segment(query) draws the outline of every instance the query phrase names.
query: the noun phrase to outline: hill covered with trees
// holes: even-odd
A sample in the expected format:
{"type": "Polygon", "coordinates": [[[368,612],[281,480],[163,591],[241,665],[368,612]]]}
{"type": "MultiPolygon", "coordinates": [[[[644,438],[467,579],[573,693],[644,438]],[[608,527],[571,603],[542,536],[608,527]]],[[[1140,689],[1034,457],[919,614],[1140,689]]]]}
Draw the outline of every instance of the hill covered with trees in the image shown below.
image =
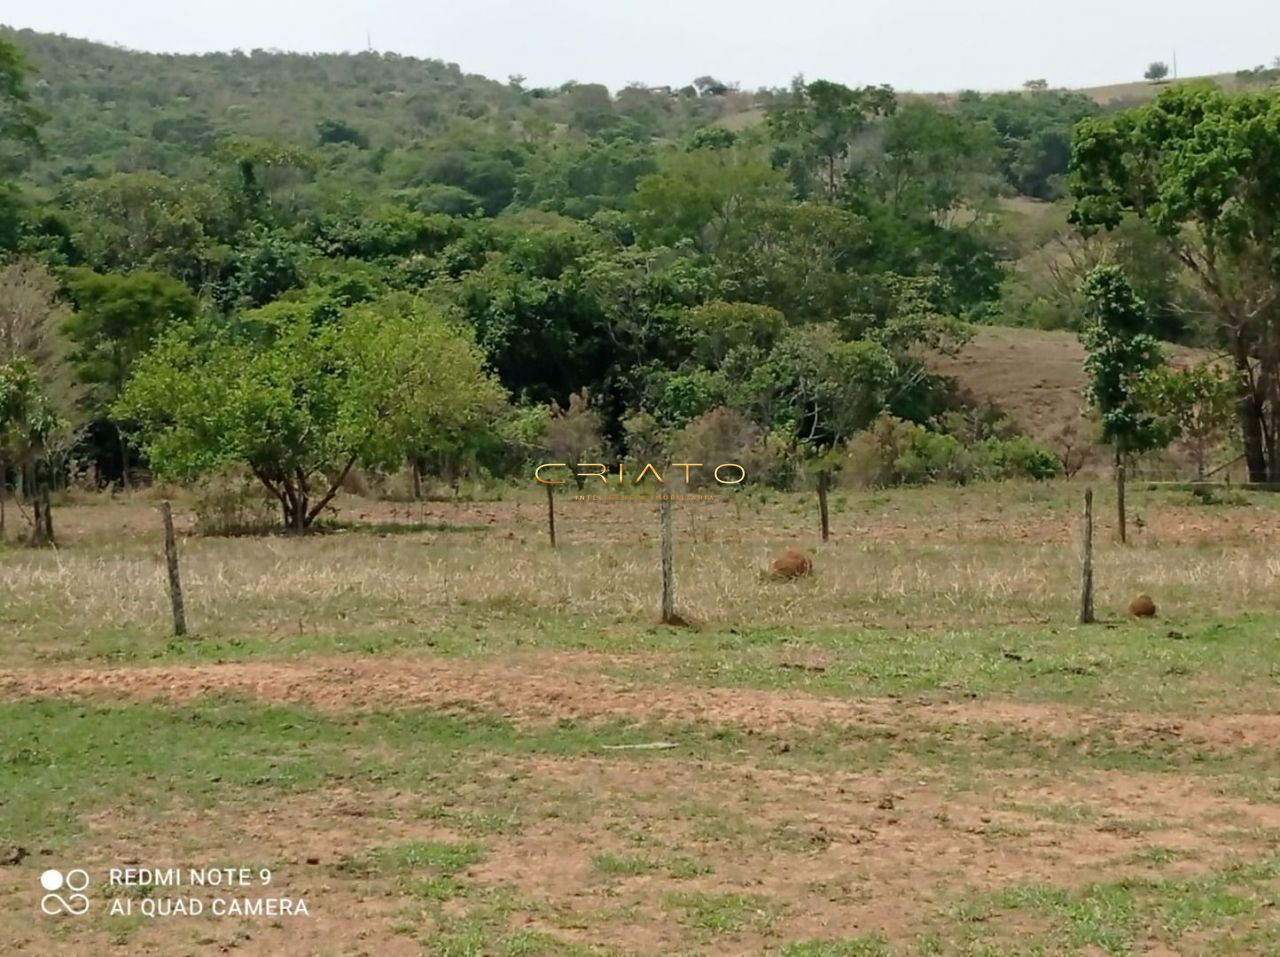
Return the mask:
{"type": "Polygon", "coordinates": [[[3,458],[21,469],[66,474],[74,453],[94,459],[108,477],[141,458],[162,475],[189,480],[234,464],[257,477],[293,524],[307,524],[352,467],[384,471],[408,461],[415,472],[510,471],[539,449],[585,462],[689,450],[751,458],[758,478],[785,486],[881,421],[878,455],[907,463],[884,479],[1052,473],[1056,460],[994,414],[957,416],[967,402],[923,357],[960,346],[972,321],[1072,327],[1079,278],[1102,258],[1125,262],[1166,338],[1195,339],[1178,261],[1141,217],[1129,217],[1115,235],[1079,237],[1052,204],[1063,198],[1076,125],[1103,112],[1090,97],[1033,84],[1025,92],[929,99],[799,77],[789,88],[746,93],[708,76],[676,89],[569,84],[546,90],[464,74],[456,65],[384,54],[308,55],[263,51],[195,56],[150,55],[26,31],[1,32],[0,241],[11,279],[0,293],[13,410],[3,458]]]}

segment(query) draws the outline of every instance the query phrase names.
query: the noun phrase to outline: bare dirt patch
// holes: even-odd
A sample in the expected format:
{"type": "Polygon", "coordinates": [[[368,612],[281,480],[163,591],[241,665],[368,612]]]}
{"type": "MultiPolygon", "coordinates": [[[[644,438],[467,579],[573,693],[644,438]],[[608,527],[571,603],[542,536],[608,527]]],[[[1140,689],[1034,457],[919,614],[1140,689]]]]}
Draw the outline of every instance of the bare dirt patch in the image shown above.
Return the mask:
{"type": "Polygon", "coordinates": [[[789,692],[622,682],[593,672],[593,668],[622,660],[617,656],[541,652],[515,665],[442,658],[310,659],[304,662],[259,662],[124,668],[25,668],[0,670],[0,697],[106,696],[186,702],[207,694],[233,693],[272,703],[304,704],[325,711],[373,710],[414,705],[457,714],[485,710],[521,723],[622,718],[649,721],[702,722],[764,732],[797,727],[881,727],[908,734],[910,725],[989,725],[1053,736],[1085,735],[1103,729],[1131,742],[1165,738],[1211,747],[1239,748],[1280,744],[1280,714],[1241,714],[1172,719],[1138,712],[1097,711],[1063,705],[996,699],[969,701],[867,698],[852,700],[789,692]]]}
{"type": "Polygon", "coordinates": [[[1262,810],[1167,776],[1111,774],[1048,782],[1023,775],[991,775],[958,792],[931,770],[793,772],[718,763],[620,762],[594,758],[513,757],[455,794],[389,792],[338,786],[253,808],[153,813],[124,807],[89,819],[89,832],[63,855],[99,875],[112,866],[265,866],[273,869],[277,894],[306,899],[311,917],[276,920],[152,920],[129,928],[96,918],[73,926],[17,919],[36,905],[35,879],[51,858],[36,856],[19,867],[0,868],[0,930],[18,953],[240,954],[254,957],[416,953],[452,921],[482,926],[489,941],[526,929],[560,938],[656,955],[690,949],[713,954],[760,953],[789,940],[874,934],[905,944],[967,895],[995,891],[1019,882],[1088,883],[1102,870],[1115,877],[1150,873],[1145,865],[1123,863],[1147,849],[1175,846],[1196,852],[1180,873],[1208,870],[1235,852],[1221,819],[1263,826],[1270,818],[1262,810]],[[383,848],[421,841],[482,843],[483,858],[457,875],[458,886],[442,897],[422,897],[411,882],[427,872],[369,873],[345,864],[383,848]],[[424,818],[425,808],[447,799],[460,811],[493,798],[503,779],[517,779],[523,826],[511,833],[472,835],[424,818]],[[739,925],[713,931],[699,924],[691,906],[742,907],[739,925]],[[644,863],[624,872],[601,867],[601,854],[644,863]],[[1070,820],[1041,813],[1066,801],[1078,811],[1070,820]],[[1113,825],[1160,818],[1160,828],[1113,825]]]}

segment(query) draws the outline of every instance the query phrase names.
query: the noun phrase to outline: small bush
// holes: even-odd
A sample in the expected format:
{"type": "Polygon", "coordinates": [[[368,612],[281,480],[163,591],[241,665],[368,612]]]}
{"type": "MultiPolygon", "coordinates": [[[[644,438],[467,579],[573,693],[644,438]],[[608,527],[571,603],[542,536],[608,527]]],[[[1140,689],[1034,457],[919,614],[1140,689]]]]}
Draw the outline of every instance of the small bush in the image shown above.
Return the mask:
{"type": "Polygon", "coordinates": [[[1218,488],[1208,485],[1198,485],[1191,488],[1191,500],[1193,504],[1213,506],[1244,506],[1249,504],[1248,497],[1238,491],[1218,488]]]}
{"type": "Polygon", "coordinates": [[[1038,480],[1046,480],[1058,476],[1062,470],[1062,463],[1058,455],[1038,442],[1024,436],[1002,439],[994,438],[984,441],[979,447],[979,456],[985,461],[983,470],[988,478],[1015,478],[1026,477],[1038,480]]]}
{"type": "Polygon", "coordinates": [[[281,522],[278,504],[252,475],[240,470],[230,470],[203,480],[198,484],[193,505],[196,534],[206,536],[227,536],[263,533],[278,528],[281,522]]]}
{"type": "Polygon", "coordinates": [[[931,431],[918,424],[882,416],[868,430],[857,435],[848,444],[843,472],[850,483],[866,487],[882,487],[943,482],[962,484],[976,480],[1018,478],[1048,479],[1059,474],[1062,464],[1053,452],[1031,439],[1020,435],[1010,438],[991,437],[968,447],[954,436],[931,431]]]}
{"type": "Polygon", "coordinates": [[[755,488],[763,485],[781,488],[786,486],[794,476],[794,462],[788,453],[786,441],[766,432],[735,410],[727,407],[717,407],[690,422],[671,437],[670,446],[673,461],[701,462],[711,466],[690,474],[690,487],[713,483],[712,468],[721,463],[738,463],[746,470],[748,483],[755,488]]]}

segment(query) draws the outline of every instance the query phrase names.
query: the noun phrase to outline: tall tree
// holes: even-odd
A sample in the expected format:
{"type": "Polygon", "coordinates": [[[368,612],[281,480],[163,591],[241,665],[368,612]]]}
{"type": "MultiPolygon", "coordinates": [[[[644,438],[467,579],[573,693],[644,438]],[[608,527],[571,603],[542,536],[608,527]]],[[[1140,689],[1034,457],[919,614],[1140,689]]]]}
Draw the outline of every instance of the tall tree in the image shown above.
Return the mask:
{"type": "Polygon", "coordinates": [[[1163,360],[1159,344],[1149,332],[1150,322],[1145,305],[1134,292],[1122,271],[1117,266],[1103,265],[1090,272],[1083,287],[1088,315],[1079,336],[1086,350],[1085,371],[1088,377],[1087,399],[1100,413],[1103,440],[1114,447],[1118,503],[1118,531],[1121,542],[1126,541],[1125,480],[1126,456],[1162,446],[1171,438],[1168,431],[1138,398],[1135,382],[1142,374],[1160,366],[1163,360]]]}
{"type": "Polygon", "coordinates": [[[48,117],[31,103],[30,94],[25,82],[29,67],[20,49],[10,41],[0,38],[0,140],[8,140],[29,148],[36,148],[39,143],[38,128],[48,117]]]}
{"type": "MultiPolygon", "coordinates": [[[[58,432],[65,428],[65,422],[56,413],[33,362],[21,357],[0,363],[0,463],[9,462],[24,470],[31,469],[37,464],[58,432]]],[[[37,544],[51,539],[52,525],[47,510],[41,510],[33,522],[32,541],[37,544]]],[[[4,524],[4,490],[0,486],[0,532],[4,524]]]]}
{"type": "Polygon", "coordinates": [[[770,131],[776,143],[775,160],[789,169],[792,181],[802,196],[817,192],[830,203],[838,199],[854,142],[866,128],[872,117],[891,114],[897,106],[893,90],[886,86],[853,89],[832,81],[820,80],[808,83],[800,79],[793,84],[790,101],[769,113],[768,121],[770,131]]]}
{"type": "Polygon", "coordinates": [[[1215,319],[1217,341],[1231,357],[1239,374],[1237,409],[1250,480],[1280,482],[1280,96],[1253,93],[1227,94],[1208,86],[1184,85],[1168,90],[1150,104],[1112,116],[1083,120],[1077,129],[1069,177],[1076,201],[1070,219],[1086,229],[1117,227],[1127,213],[1146,219],[1193,277],[1215,319]]]}
{"type": "MultiPolygon", "coordinates": [[[[33,105],[25,81],[29,68],[21,50],[10,41],[0,38],[0,147],[14,146],[20,156],[40,151],[38,128],[47,119],[46,115],[33,105]]],[[[5,156],[0,152],[0,249],[17,247],[20,233],[20,205],[17,191],[5,179],[5,156]]]]}
{"type": "MultiPolygon", "coordinates": [[[[186,286],[171,277],[153,272],[139,272],[131,275],[103,274],[84,268],[67,270],[65,283],[77,310],[68,320],[65,330],[76,347],[72,357],[79,369],[81,380],[90,387],[90,412],[100,419],[109,419],[109,408],[119,395],[130,375],[135,362],[151,345],[169,324],[189,320],[195,315],[198,304],[196,298],[186,286]]],[[[129,489],[129,451],[125,433],[116,427],[122,484],[129,489]]]]}
{"type": "Polygon", "coordinates": [[[181,181],[147,169],[139,172],[115,173],[106,177],[74,183],[66,192],[75,243],[91,266],[104,271],[154,270],[168,273],[196,289],[215,278],[231,252],[220,237],[221,225],[229,216],[223,196],[204,184],[181,181]]]}
{"type": "MultiPolygon", "coordinates": [[[[31,260],[19,259],[0,265],[0,366],[22,361],[31,369],[32,381],[47,400],[61,427],[39,435],[39,449],[46,453],[69,452],[80,436],[78,425],[83,422],[84,412],[80,405],[85,389],[70,358],[72,347],[64,329],[72,311],[59,296],[57,282],[41,263],[31,260]]],[[[10,467],[16,466],[19,473],[26,471],[24,487],[32,487],[30,471],[37,463],[33,457],[15,453],[15,445],[0,443],[0,530],[4,525],[3,504],[10,467]]],[[[30,446],[26,441],[17,444],[17,451],[30,446]]]]}

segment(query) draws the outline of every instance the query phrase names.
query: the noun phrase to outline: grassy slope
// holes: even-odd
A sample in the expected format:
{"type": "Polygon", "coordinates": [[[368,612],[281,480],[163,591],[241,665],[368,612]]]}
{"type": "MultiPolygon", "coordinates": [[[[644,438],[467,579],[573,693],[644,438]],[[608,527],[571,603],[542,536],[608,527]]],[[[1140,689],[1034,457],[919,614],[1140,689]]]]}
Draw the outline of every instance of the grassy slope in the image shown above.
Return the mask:
{"type": "MultiPolygon", "coordinates": [[[[1083,391],[1086,385],[1083,370],[1084,350],[1073,332],[1003,327],[975,327],[973,340],[956,356],[937,356],[930,360],[933,371],[954,377],[959,385],[979,400],[995,402],[1026,433],[1054,447],[1065,426],[1080,422],[1084,408],[1083,391]]],[[[1179,346],[1166,346],[1175,359],[1207,359],[1210,353],[1179,346]]]]}

